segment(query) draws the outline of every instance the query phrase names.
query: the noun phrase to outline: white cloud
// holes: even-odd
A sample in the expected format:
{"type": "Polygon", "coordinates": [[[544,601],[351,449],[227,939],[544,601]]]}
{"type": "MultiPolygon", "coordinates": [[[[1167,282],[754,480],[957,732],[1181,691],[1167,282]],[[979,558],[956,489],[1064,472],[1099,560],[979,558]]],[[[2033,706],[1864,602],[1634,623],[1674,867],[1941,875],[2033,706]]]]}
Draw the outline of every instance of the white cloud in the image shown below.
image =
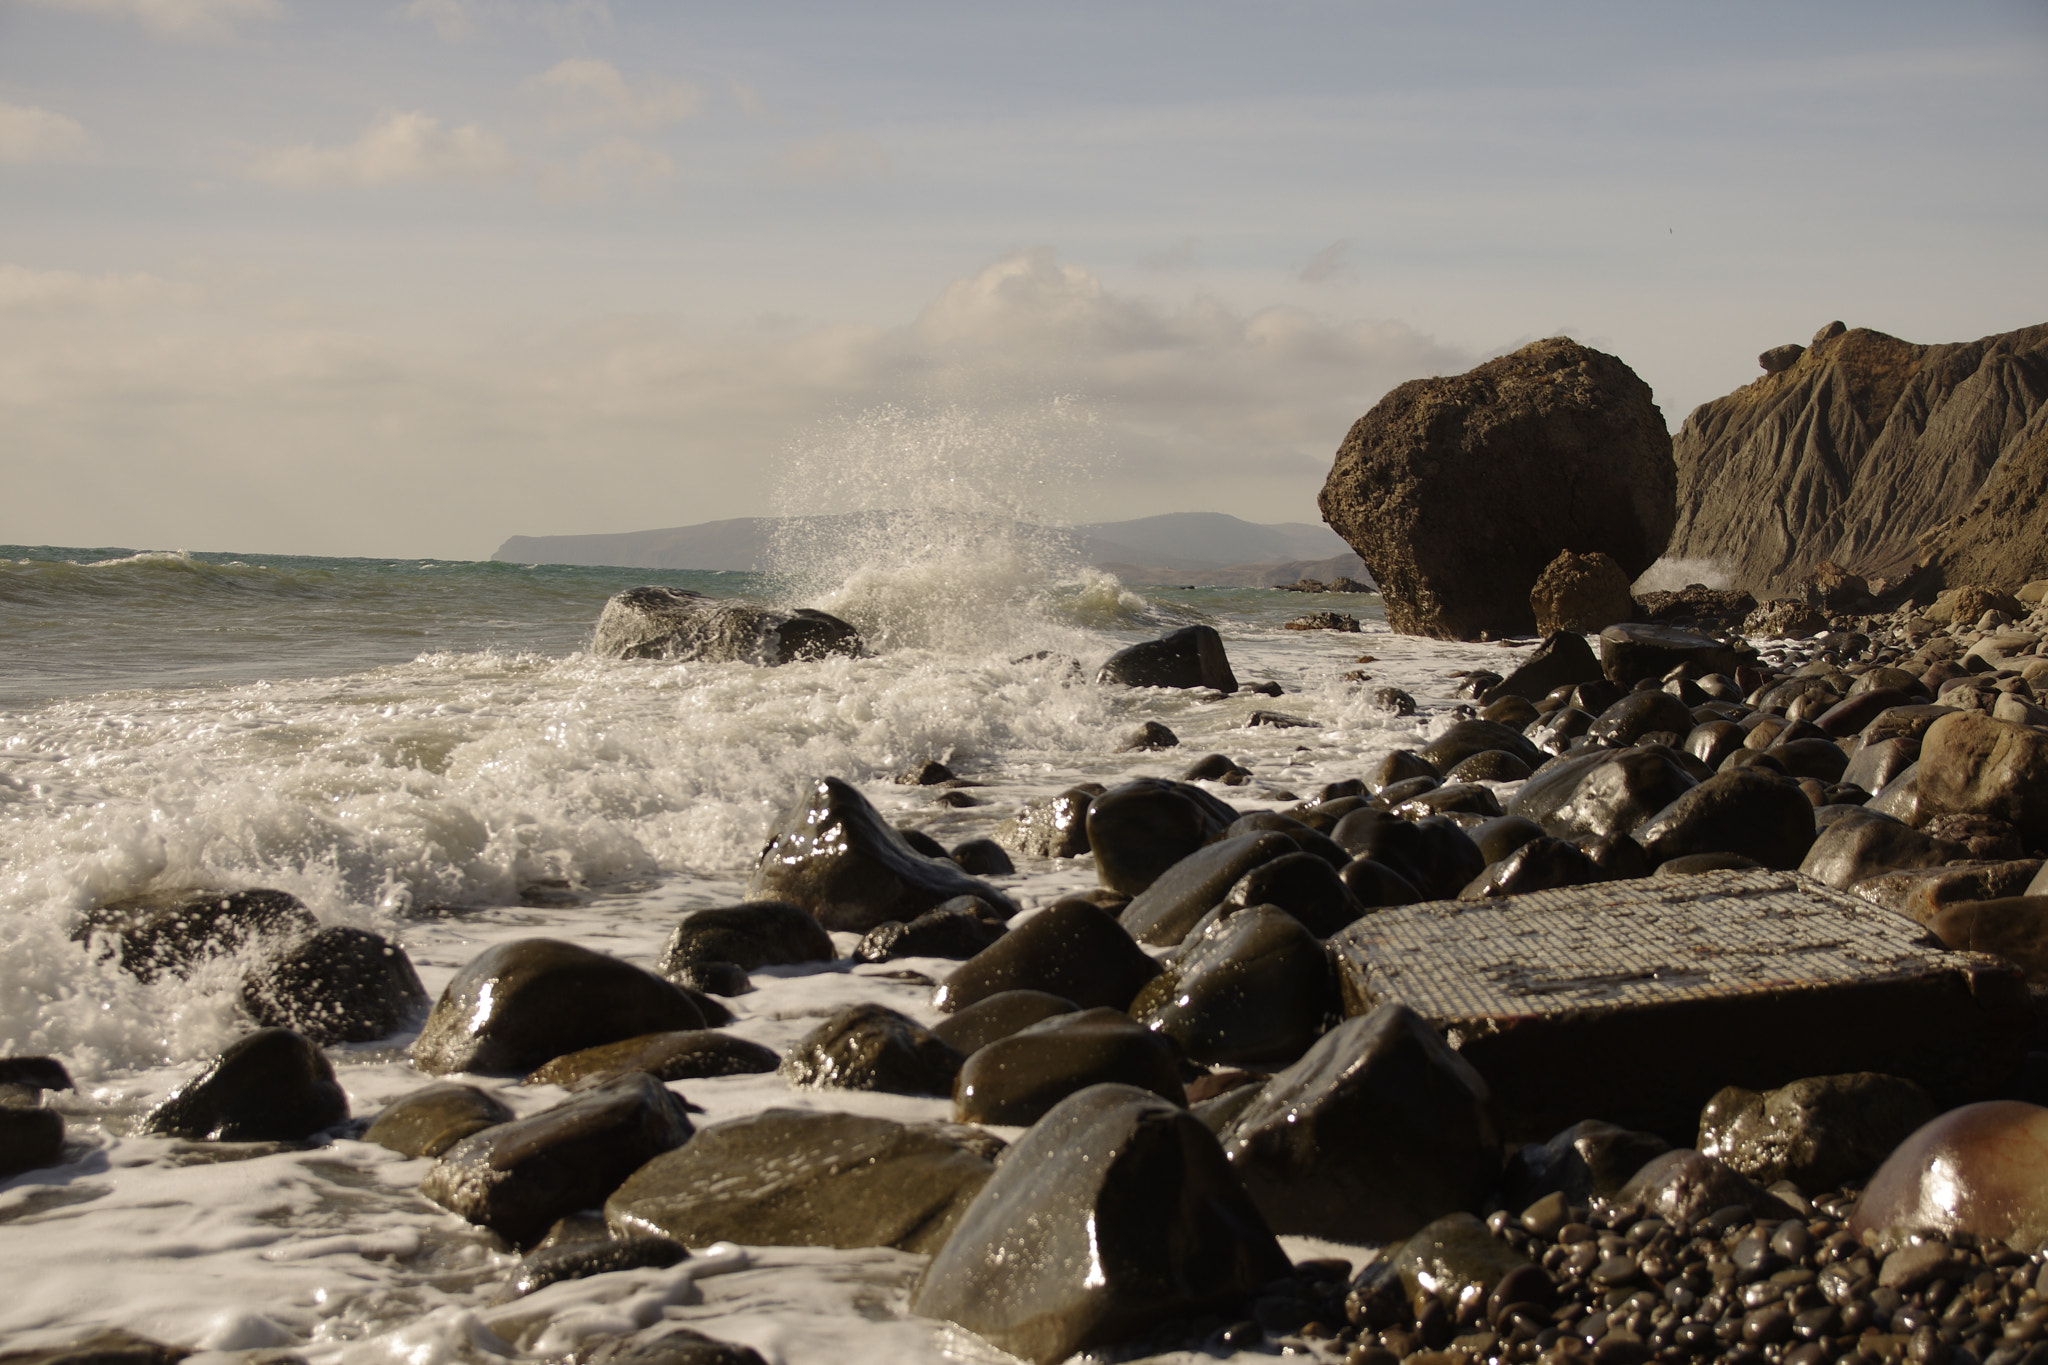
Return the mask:
{"type": "Polygon", "coordinates": [[[572,58],[563,60],[532,80],[532,85],[552,97],[557,106],[552,121],[560,128],[625,128],[646,131],[686,119],[702,108],[704,92],[684,83],[667,83],[636,92],[619,70],[610,63],[596,58],[572,58]]]}
{"type": "Polygon", "coordinates": [[[217,37],[229,35],[239,21],[279,18],[285,10],[279,0],[33,0],[47,7],[83,13],[99,14],[135,20],[158,32],[183,37],[217,37]]]}
{"type": "Polygon", "coordinates": [[[673,178],[676,170],[673,161],[660,149],[623,137],[612,137],[586,150],[571,167],[546,167],[539,176],[539,191],[548,197],[562,199],[587,197],[600,193],[620,180],[641,186],[673,178]]]}
{"type": "Polygon", "coordinates": [[[452,43],[470,40],[484,27],[494,24],[530,24],[540,26],[558,39],[573,38],[586,27],[608,33],[614,22],[606,0],[411,0],[404,13],[408,20],[432,24],[441,40],[452,43]]]}
{"type": "Polygon", "coordinates": [[[850,130],[832,132],[796,143],[787,149],[782,159],[783,169],[801,177],[823,179],[847,179],[865,175],[887,176],[893,173],[893,162],[882,145],[869,135],[850,130]]]}
{"type": "Polygon", "coordinates": [[[12,264],[0,264],[0,313],[31,314],[54,314],[76,312],[120,313],[151,307],[194,303],[199,297],[197,289],[144,273],[87,275],[61,270],[36,270],[12,264]]]}
{"type": "Polygon", "coordinates": [[[1348,277],[1354,273],[1345,259],[1352,245],[1350,239],[1340,239],[1315,254],[1300,272],[1299,279],[1304,283],[1317,284],[1348,277]]]}
{"type": "Polygon", "coordinates": [[[303,189],[336,186],[373,186],[404,183],[499,180],[516,172],[519,163],[499,137],[472,123],[444,130],[435,118],[416,111],[385,113],[353,143],[326,148],[307,144],[262,154],[249,169],[252,177],[287,187],[303,189]]]}
{"type": "Polygon", "coordinates": [[[92,139],[80,123],[69,117],[36,107],[0,103],[0,163],[56,162],[77,160],[89,149],[92,139]]]}

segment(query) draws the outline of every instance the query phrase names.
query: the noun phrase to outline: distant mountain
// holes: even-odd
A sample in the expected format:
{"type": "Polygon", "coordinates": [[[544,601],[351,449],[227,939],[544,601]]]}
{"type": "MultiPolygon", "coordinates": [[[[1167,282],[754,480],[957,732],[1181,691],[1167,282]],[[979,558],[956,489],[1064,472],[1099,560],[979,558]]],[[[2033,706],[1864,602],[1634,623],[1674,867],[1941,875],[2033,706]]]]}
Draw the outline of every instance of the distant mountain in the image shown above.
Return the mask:
{"type": "MultiPolygon", "coordinates": [[[[1365,578],[1365,569],[1340,538],[1326,526],[1307,523],[1255,524],[1222,513],[1175,513],[1131,520],[1056,528],[1019,526],[1027,533],[1065,542],[1079,558],[1134,582],[1188,581],[1224,585],[1267,585],[1291,583],[1304,576],[1365,578]]],[[[492,556],[500,561],[697,570],[760,570],[769,564],[773,540],[793,519],[737,518],[659,530],[579,536],[512,536],[492,556]]],[[[852,513],[794,519],[800,534],[841,535],[852,524],[889,515],[852,513]]]]}

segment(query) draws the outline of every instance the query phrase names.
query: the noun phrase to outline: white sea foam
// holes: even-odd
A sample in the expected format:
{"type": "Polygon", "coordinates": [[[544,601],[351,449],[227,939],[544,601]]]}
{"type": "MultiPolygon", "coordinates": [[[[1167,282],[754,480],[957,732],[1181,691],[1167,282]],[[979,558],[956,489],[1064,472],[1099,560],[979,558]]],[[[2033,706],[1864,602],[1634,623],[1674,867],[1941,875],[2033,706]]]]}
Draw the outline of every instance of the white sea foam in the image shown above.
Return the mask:
{"type": "Polygon", "coordinates": [[[1716,590],[1724,590],[1732,584],[1732,573],[1720,560],[1704,557],[1660,558],[1632,583],[1631,590],[1636,595],[1660,591],[1678,591],[1695,583],[1716,590]]]}

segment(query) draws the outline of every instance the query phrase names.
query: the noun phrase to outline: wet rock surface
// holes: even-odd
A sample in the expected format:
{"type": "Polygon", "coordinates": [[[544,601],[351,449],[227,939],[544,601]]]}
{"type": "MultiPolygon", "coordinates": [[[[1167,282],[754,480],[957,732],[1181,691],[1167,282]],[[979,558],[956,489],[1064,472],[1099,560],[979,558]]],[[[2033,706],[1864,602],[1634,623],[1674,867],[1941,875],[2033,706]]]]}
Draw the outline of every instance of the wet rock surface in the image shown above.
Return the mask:
{"type": "Polygon", "coordinates": [[[376,1143],[409,1157],[438,1157],[461,1140],[483,1130],[513,1120],[513,1111],[491,1094],[475,1086],[443,1082],[407,1094],[386,1107],[363,1134],[363,1141],[376,1143]]]}
{"type": "Polygon", "coordinates": [[[1340,1009],[1335,977],[1323,943],[1293,916],[1275,905],[1261,904],[1235,910],[1208,923],[1130,1007],[1133,1017],[1170,1040],[1187,1056],[1203,1064],[1240,1066],[1283,1065],[1298,1058],[1332,1022],[1340,1009]]]}
{"type": "Polygon", "coordinates": [[[527,1075],[523,1085],[556,1084],[573,1091],[601,1085],[627,1073],[644,1072],[666,1082],[706,1077],[764,1073],[775,1070],[782,1058],[764,1045],[714,1030],[684,1030],[645,1035],[558,1056],[527,1075]]]}
{"type": "Polygon", "coordinates": [[[966,1060],[954,1088],[954,1116],[960,1123],[1030,1125],[1075,1093],[1095,1084],[1114,1083],[1137,1087],[1178,1105],[1187,1103],[1179,1072],[1179,1052],[1167,1038],[1119,1010],[1101,1008],[1055,1015],[983,1045],[966,1060]]]}
{"type": "Polygon", "coordinates": [[[1921,1086],[1903,1079],[1871,1073],[1807,1078],[1765,1093],[1729,1087],[1717,1093],[1702,1111],[1698,1149],[1766,1187],[1786,1179],[1803,1189],[1827,1189],[1865,1181],[1898,1144],[1935,1115],[1935,1103],[1921,1086]]]}
{"type": "Polygon", "coordinates": [[[381,935],[352,927],[331,927],[276,953],[247,975],[242,990],[243,1004],[260,1025],[293,1028],[319,1045],[371,1041],[391,1036],[419,1022],[431,1002],[405,950],[381,935]]]}
{"type": "Polygon", "coordinates": [[[1885,1160],[1865,1186],[1848,1229],[1865,1241],[1887,1233],[1900,1237],[1917,1233],[1994,1240],[2028,1253],[2048,1247],[2048,1135],[2048,1109],[2014,1101],[1986,1101],[1949,1110],[1912,1132],[1885,1160]]]}
{"type": "Polygon", "coordinates": [[[1098,681],[1133,687],[1206,688],[1228,694],[1239,690],[1219,633],[1212,626],[1196,625],[1178,629],[1156,640],[1135,644],[1111,656],[1099,670],[1098,681]]]}
{"type": "Polygon", "coordinates": [[[1162,1321],[1232,1302],[1290,1270],[1288,1260],[1235,1178],[1209,1131],[1180,1108],[1141,1090],[1107,1084],[1082,1091],[1051,1112],[1025,1135],[971,1204],[912,1292],[911,1311],[957,1323],[1006,1351],[1042,1365],[1063,1360],[1078,1350],[1125,1340],[1162,1321]]]}
{"type": "Polygon", "coordinates": [[[720,1240],[755,1246],[893,1247],[928,1254],[943,1245],[961,1214],[992,1173],[991,1162],[948,1129],[848,1114],[771,1109],[754,1116],[704,1128],[682,1147],[655,1158],[635,1172],[605,1202],[606,1221],[619,1236],[661,1236],[699,1248],[720,1240]]]}
{"type": "Polygon", "coordinates": [[[688,590],[662,586],[641,586],[618,593],[606,602],[595,628],[591,649],[599,658],[739,662],[773,665],[837,654],[857,656],[865,652],[860,635],[847,621],[807,607],[785,613],[736,602],[722,602],[688,590]]]}
{"type": "Polygon", "coordinates": [[[1132,897],[1144,892],[1166,869],[1215,839],[1238,818],[1236,810],[1196,786],[1154,778],[1140,778],[1115,786],[1095,797],[1086,811],[1088,846],[1095,854],[1098,876],[1103,887],[1132,897]]]}
{"type": "Polygon", "coordinates": [[[996,888],[967,874],[948,859],[927,857],[913,849],[851,784],[827,776],[810,784],[805,798],[783,813],[748,886],[750,897],[786,901],[806,911],[825,929],[864,933],[887,920],[910,920],[957,896],[974,896],[997,908],[1006,919],[1017,912],[1016,904],[996,888]]]}
{"type": "Polygon", "coordinates": [[[306,1038],[286,1028],[263,1028],[246,1035],[221,1052],[200,1074],[189,1080],[141,1120],[140,1131],[176,1137],[233,1142],[305,1140],[348,1119],[349,1103],[325,1054],[306,1038]]]}
{"type": "Polygon", "coordinates": [[[784,1057],[776,1070],[794,1086],[880,1091],[910,1095],[949,1095],[964,1059],[961,1054],[909,1017],[879,1004],[863,1003],[842,1009],[796,1043],[784,1057]]]}
{"type": "Polygon", "coordinates": [[[631,1073],[538,1114],[490,1127],[449,1147],[420,1183],[423,1195],[471,1222],[488,1227],[516,1245],[532,1246],[560,1217],[597,1206],[632,1173],[657,1156],[686,1142],[694,1130],[680,1099],[646,1073],[631,1073]]]}
{"type": "Polygon", "coordinates": [[[954,970],[934,992],[934,1005],[948,1013],[968,1008],[1004,991],[1027,990],[1058,996],[1082,1007],[1126,1008],[1141,988],[1161,970],[1109,913],[1082,899],[1067,898],[1054,903],[954,970]]]}
{"type": "Polygon", "coordinates": [[[788,902],[770,900],[696,911],[681,920],[662,950],[655,969],[662,975],[704,991],[712,988],[703,982],[714,964],[730,964],[745,973],[766,966],[832,961],[836,954],[829,933],[804,909],[788,902]]]}
{"type": "Polygon", "coordinates": [[[266,939],[282,942],[318,931],[319,923],[297,898],[284,891],[256,888],[243,890],[173,892],[110,903],[90,911],[72,934],[81,943],[97,939],[107,943],[121,967],[146,983],[162,976],[186,977],[203,961],[235,952],[250,943],[266,939]]]}
{"type": "Polygon", "coordinates": [[[678,987],[643,969],[562,940],[522,939],[488,948],[463,967],[443,991],[412,1050],[415,1064],[432,1075],[466,1071],[489,1075],[523,1075],[560,1055],[655,1032],[702,1029],[707,1022],[699,1006],[678,987]]]}

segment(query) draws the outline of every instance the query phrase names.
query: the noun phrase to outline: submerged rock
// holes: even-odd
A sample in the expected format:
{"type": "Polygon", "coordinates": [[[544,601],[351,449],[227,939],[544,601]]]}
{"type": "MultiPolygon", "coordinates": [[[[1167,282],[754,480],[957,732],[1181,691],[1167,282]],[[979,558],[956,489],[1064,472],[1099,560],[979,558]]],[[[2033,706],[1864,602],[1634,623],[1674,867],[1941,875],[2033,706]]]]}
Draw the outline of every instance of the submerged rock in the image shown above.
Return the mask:
{"type": "Polygon", "coordinates": [[[837,954],[829,934],[805,909],[785,901],[765,900],[695,911],[683,917],[669,937],[655,967],[664,977],[706,991],[721,963],[747,973],[765,966],[832,961],[837,954]]]}
{"type": "Polygon", "coordinates": [[[688,590],[658,586],[643,586],[626,590],[609,598],[597,622],[591,652],[605,658],[751,663],[776,665],[834,654],[858,656],[866,652],[860,636],[850,624],[826,613],[803,607],[787,613],[734,602],[722,602],[688,590]]]}
{"type": "Polygon", "coordinates": [[[532,1246],[558,1218],[601,1204],[628,1176],[660,1154],[682,1145],[694,1131],[681,1100],[650,1075],[633,1072],[541,1113],[485,1129],[449,1148],[420,1184],[423,1195],[471,1222],[491,1228],[516,1245],[532,1246]]]}
{"type": "Polygon", "coordinates": [[[364,1133],[362,1138],[410,1157],[439,1157],[456,1143],[487,1128],[512,1121],[516,1115],[498,1099],[475,1086],[443,1082],[412,1092],[389,1104],[364,1133]]]}
{"type": "Polygon", "coordinates": [[[348,1119],[349,1103],[324,1052],[290,1029],[264,1028],[245,1035],[219,1054],[203,1072],[181,1086],[141,1120],[139,1127],[145,1133],[214,1141],[295,1141],[307,1139],[348,1119]]]}
{"type": "Polygon", "coordinates": [[[704,1028],[707,1021],[697,1004],[676,985],[630,964],[565,941],[535,937],[492,946],[466,964],[446,986],[411,1052],[416,1066],[434,1075],[465,1071],[488,1075],[523,1075],[560,1055],[650,1033],[704,1028]]]}
{"type": "Polygon", "coordinates": [[[967,875],[956,863],[916,852],[857,789],[840,779],[828,777],[812,781],[804,798],[784,812],[748,883],[749,896],[786,901],[803,909],[827,930],[863,933],[888,920],[908,921],[958,896],[977,896],[1005,919],[1017,913],[1017,905],[995,887],[967,875]]]}
{"type": "Polygon", "coordinates": [[[253,888],[235,891],[189,890],[156,894],[110,903],[90,911],[71,936],[82,943],[97,938],[108,940],[120,966],[144,982],[166,975],[183,978],[206,960],[235,952],[265,938],[282,942],[318,931],[318,922],[297,898],[284,891],[253,888]]]}
{"type": "Polygon", "coordinates": [[[648,1161],[605,1201],[606,1221],[619,1236],[661,1236],[699,1247],[721,1240],[748,1245],[790,1245],[852,1248],[884,1246],[928,1254],[943,1244],[968,1203],[988,1179],[993,1166],[955,1130],[848,1114],[771,1109],[748,1117],[703,1128],[688,1144],[648,1161]]]}
{"type": "Polygon", "coordinates": [[[1183,1109],[1135,1087],[1101,1084],[1071,1097],[1029,1129],[966,1211],[913,1290],[911,1311],[956,1323],[1010,1353],[1042,1365],[1052,1365],[1081,1349],[1125,1340],[1157,1323],[1225,1306],[1290,1269],[1288,1260],[1239,1185],[1209,1131],[1183,1109]]]}

